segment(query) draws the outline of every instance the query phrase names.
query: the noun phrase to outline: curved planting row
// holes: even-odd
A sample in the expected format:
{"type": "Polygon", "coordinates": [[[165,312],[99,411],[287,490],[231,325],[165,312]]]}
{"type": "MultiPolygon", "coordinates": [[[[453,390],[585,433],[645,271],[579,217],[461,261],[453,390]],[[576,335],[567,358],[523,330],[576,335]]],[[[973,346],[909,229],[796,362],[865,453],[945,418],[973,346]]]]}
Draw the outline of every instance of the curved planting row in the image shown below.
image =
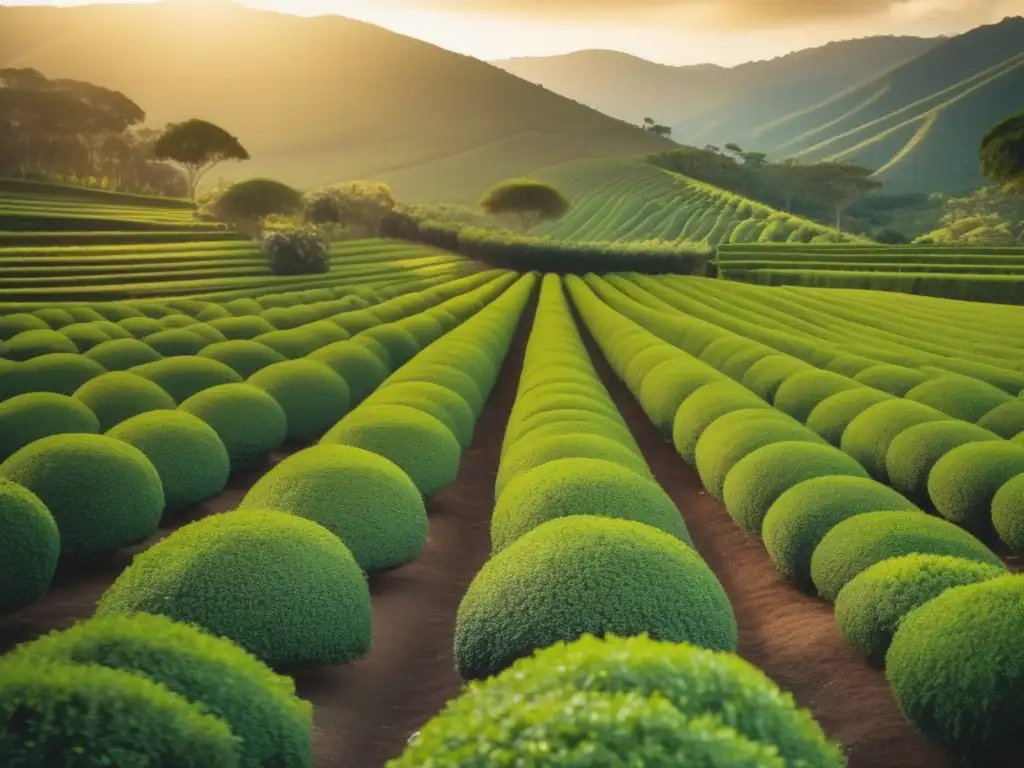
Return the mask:
{"type": "Polygon", "coordinates": [[[1015,704],[1022,679],[1011,640],[1024,617],[1010,601],[1024,595],[1024,578],[1009,575],[1003,563],[978,540],[949,522],[926,515],[909,500],[869,476],[862,466],[814,431],[685,350],[688,337],[679,333],[676,347],[611,308],[581,280],[569,280],[574,301],[614,368],[688,463],[695,466],[709,492],[720,498],[737,525],[761,538],[777,568],[802,586],[813,586],[821,597],[835,602],[838,626],[851,643],[877,664],[884,664],[901,708],[921,731],[966,761],[1010,760],[1016,748],[1015,704]]]}

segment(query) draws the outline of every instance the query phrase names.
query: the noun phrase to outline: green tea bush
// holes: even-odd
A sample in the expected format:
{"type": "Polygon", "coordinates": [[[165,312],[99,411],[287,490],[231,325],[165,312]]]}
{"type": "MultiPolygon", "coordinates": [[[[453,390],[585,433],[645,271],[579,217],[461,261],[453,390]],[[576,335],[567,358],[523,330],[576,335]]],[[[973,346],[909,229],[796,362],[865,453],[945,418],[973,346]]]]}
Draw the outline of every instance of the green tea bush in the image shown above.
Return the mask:
{"type": "Polygon", "coordinates": [[[66,336],[58,332],[47,328],[46,330],[32,330],[24,331],[10,338],[5,342],[0,342],[0,356],[15,361],[25,361],[42,355],[62,353],[76,355],[79,351],[75,344],[66,336]]]}
{"type": "Polygon", "coordinates": [[[61,555],[79,560],[109,553],[144,540],[156,531],[165,504],[159,474],[143,453],[131,445],[101,435],[71,434],[46,437],[29,444],[0,464],[0,476],[23,486],[36,495],[50,511],[60,531],[61,555]]]}
{"type": "Polygon", "coordinates": [[[246,379],[262,369],[279,362],[284,362],[286,358],[278,352],[256,341],[244,340],[232,340],[209,345],[200,352],[198,356],[214,360],[227,366],[236,372],[242,379],[246,379]]]}
{"type": "Polygon", "coordinates": [[[475,415],[479,415],[484,406],[486,398],[479,384],[468,374],[454,366],[460,365],[456,359],[442,363],[418,362],[414,370],[397,370],[388,381],[389,385],[404,381],[427,381],[447,388],[455,392],[469,404],[475,415]]]}
{"type": "MultiPolygon", "coordinates": [[[[203,323],[208,323],[213,320],[229,318],[234,316],[230,310],[217,304],[209,303],[196,315],[196,319],[203,323]]],[[[256,304],[257,308],[260,305],[256,304]]]]}
{"type": "Polygon", "coordinates": [[[868,477],[863,468],[848,456],[831,446],[809,442],[786,441],[772,444],[752,452],[736,464],[726,477],[722,497],[730,516],[746,532],[761,536],[764,519],[772,505],[787,491],[806,480],[828,476],[868,477]]]}
{"type": "Polygon", "coordinates": [[[310,355],[310,359],[325,364],[345,380],[349,387],[352,406],[358,405],[388,377],[390,370],[377,356],[363,346],[345,340],[322,347],[310,355]]]}
{"type": "Polygon", "coordinates": [[[45,322],[51,328],[56,330],[75,322],[74,317],[65,310],[54,307],[49,307],[35,310],[32,314],[45,322]]]}
{"type": "Polygon", "coordinates": [[[821,370],[813,370],[795,373],[784,380],[776,392],[774,402],[775,407],[802,423],[806,422],[816,406],[832,396],[855,388],[859,385],[850,379],[839,374],[821,370]]]}
{"type": "Polygon", "coordinates": [[[314,274],[329,272],[331,264],[329,245],[319,231],[311,227],[303,227],[282,231],[273,231],[263,237],[261,245],[267,257],[271,271],[278,275],[314,274]]]}
{"type": "Polygon", "coordinates": [[[952,754],[965,765],[1013,765],[1020,755],[1020,713],[1024,707],[1024,666],[1020,662],[1020,638],[1024,632],[1024,578],[1017,574],[951,589],[912,612],[903,620],[893,639],[886,660],[886,674],[900,708],[920,732],[952,754]]]}
{"type": "Polygon", "coordinates": [[[122,422],[135,416],[152,411],[173,410],[176,406],[174,399],[156,383],[130,372],[123,370],[104,374],[84,384],[74,395],[74,399],[90,409],[99,420],[100,431],[106,432],[122,422]]]}
{"type": "Polygon", "coordinates": [[[9,480],[0,479],[0,528],[3,532],[0,542],[0,614],[12,611],[30,603],[42,596],[49,587],[56,570],[60,555],[60,535],[55,521],[43,502],[31,491],[9,480]]]}
{"type": "Polygon", "coordinates": [[[1011,396],[1002,390],[987,383],[967,376],[955,375],[948,375],[934,378],[911,389],[904,397],[909,400],[922,403],[941,411],[956,419],[976,423],[988,413],[998,407],[1014,400],[1011,396]]]}
{"type": "Polygon", "coordinates": [[[85,357],[101,365],[108,371],[124,371],[134,367],[161,360],[162,355],[144,342],[134,339],[119,339],[105,341],[93,347],[84,353],[85,357]]]}
{"type": "Polygon", "coordinates": [[[348,411],[350,406],[350,394],[346,382],[326,365],[312,360],[289,360],[263,368],[248,379],[247,383],[262,390],[274,398],[285,412],[288,422],[287,440],[308,441],[322,435],[348,411]]]}
{"type": "Polygon", "coordinates": [[[306,768],[311,765],[312,706],[296,697],[293,680],[277,674],[232,642],[162,616],[141,613],[130,616],[110,615],[82,622],[65,631],[57,631],[19,647],[15,653],[17,660],[41,665],[59,664],[92,665],[139,674],[159,684],[225,722],[237,739],[241,767],[254,768],[271,765],[286,768],[306,768]]]}
{"type": "Polygon", "coordinates": [[[140,318],[127,318],[116,323],[122,328],[128,332],[137,339],[142,339],[146,337],[160,332],[163,328],[158,320],[150,317],[144,317],[140,318]]]}
{"type": "Polygon", "coordinates": [[[858,387],[828,397],[819,403],[811,412],[806,421],[808,428],[834,446],[840,447],[843,433],[854,419],[869,408],[892,398],[886,393],[867,387],[858,387]]]}
{"type": "Polygon", "coordinates": [[[423,496],[429,497],[453,482],[457,477],[461,455],[459,443],[449,429],[435,418],[420,410],[402,405],[375,406],[367,404],[354,410],[325,435],[322,442],[356,447],[375,453],[393,462],[410,477],[423,496]]]}
{"type": "Polygon", "coordinates": [[[692,545],[685,522],[673,502],[657,483],[619,465],[599,459],[571,458],[551,461],[514,478],[501,495],[491,519],[491,533],[492,553],[500,552],[537,526],[554,519],[576,515],[586,515],[625,519],[647,524],[671,534],[692,545]]]}
{"type": "Polygon", "coordinates": [[[371,640],[371,605],[367,582],[351,553],[336,536],[314,522],[278,512],[247,509],[209,517],[185,526],[138,555],[101,598],[96,615],[155,613],[205,629],[209,633],[232,640],[271,666],[302,664],[338,664],[361,657],[369,651],[371,640]]]}
{"type": "Polygon", "coordinates": [[[282,358],[294,360],[307,356],[323,345],[317,337],[305,331],[306,325],[301,327],[287,330],[276,330],[256,336],[253,340],[278,353],[282,358]]]}
{"type": "Polygon", "coordinates": [[[946,521],[915,512],[880,511],[856,515],[834,526],[822,539],[812,556],[811,567],[812,580],[820,596],[833,603],[841,589],[856,576],[874,564],[892,558],[915,554],[945,555],[1000,566],[1002,562],[983,544],[964,530],[946,521]]]}
{"type": "Polygon", "coordinates": [[[250,340],[262,334],[274,331],[274,326],[264,318],[257,315],[249,315],[222,319],[210,321],[210,326],[216,329],[229,340],[250,340]]]}
{"type": "Polygon", "coordinates": [[[764,518],[761,533],[765,547],[773,563],[778,570],[803,587],[811,586],[811,563],[813,552],[827,533],[839,523],[853,516],[869,512],[890,511],[916,511],[917,507],[891,488],[868,478],[852,476],[823,476],[800,482],[784,492],[771,506],[764,518]]]}
{"type": "Polygon", "coordinates": [[[445,332],[439,321],[425,314],[417,314],[396,321],[396,325],[410,333],[414,339],[418,348],[422,349],[440,338],[445,332]]]}
{"type": "Polygon", "coordinates": [[[878,364],[862,371],[853,377],[856,382],[885,392],[896,397],[902,397],[914,388],[928,381],[932,376],[915,369],[891,364],[878,364]]]}
{"type": "Polygon", "coordinates": [[[369,572],[401,565],[415,559],[426,544],[428,529],[427,515],[420,492],[410,478],[396,465],[379,455],[355,447],[325,444],[301,451],[280,462],[251,488],[239,508],[269,509],[302,517],[318,523],[339,537],[351,551],[360,567],[369,572]]]}
{"type": "Polygon", "coordinates": [[[216,432],[227,451],[232,472],[250,469],[262,463],[286,440],[288,428],[287,416],[276,400],[262,390],[248,384],[228,384],[210,388],[193,396],[180,405],[179,409],[200,418],[216,432]]]}
{"type": "Polygon", "coordinates": [[[330,321],[354,337],[364,331],[380,324],[381,320],[370,311],[364,309],[343,312],[331,317],[330,321]]]}
{"type": "Polygon", "coordinates": [[[923,508],[931,505],[928,490],[928,478],[935,464],[953,449],[968,443],[1000,440],[997,435],[975,425],[958,420],[948,420],[924,423],[905,430],[892,441],[886,456],[886,469],[890,485],[923,508]]]}
{"type": "Polygon", "coordinates": [[[383,345],[387,351],[393,368],[398,368],[413,358],[420,351],[420,347],[411,333],[397,324],[389,323],[368,329],[360,334],[376,341],[383,345]]]}
{"type": "Polygon", "coordinates": [[[995,408],[978,421],[978,426],[987,429],[1005,439],[1011,439],[1024,432],[1024,399],[1018,398],[995,408]]]}
{"type": "Polygon", "coordinates": [[[351,342],[366,349],[376,356],[382,364],[386,366],[390,372],[395,367],[387,350],[380,342],[373,338],[360,333],[352,336],[351,342]]]}
{"type": "Polygon", "coordinates": [[[34,392],[49,392],[65,395],[71,395],[86,382],[106,372],[103,366],[81,355],[64,353],[57,353],[40,356],[19,364],[17,368],[8,374],[9,382],[0,383],[9,386],[5,396],[10,397],[18,394],[34,392]]]}
{"type": "Polygon", "coordinates": [[[948,420],[948,416],[934,408],[902,399],[894,399],[869,407],[852,421],[843,433],[840,443],[841,449],[860,463],[873,477],[881,482],[889,482],[886,464],[887,454],[893,440],[906,429],[927,422],[948,420]]]}
{"type": "Polygon", "coordinates": [[[84,353],[103,343],[112,340],[105,332],[87,323],[76,323],[62,328],[58,331],[71,340],[78,351],[84,353]]]}
{"type": "Polygon", "coordinates": [[[404,405],[420,410],[432,416],[443,423],[455,436],[464,451],[472,441],[475,427],[475,415],[469,405],[456,393],[442,386],[428,382],[419,382],[407,381],[380,388],[366,400],[367,405],[381,406],[392,405],[404,405]]]}
{"type": "Polygon", "coordinates": [[[688,464],[695,466],[697,444],[704,431],[718,419],[734,411],[758,408],[769,409],[768,405],[746,389],[732,382],[708,384],[698,389],[683,402],[674,416],[673,429],[673,444],[679,453],[688,464]]]}
{"type": "Polygon", "coordinates": [[[187,331],[203,338],[207,344],[217,343],[227,341],[227,337],[208,324],[204,323],[198,323],[188,327],[187,331]]]}
{"type": "Polygon", "coordinates": [[[13,313],[0,316],[0,340],[7,340],[23,332],[35,330],[50,330],[50,326],[42,319],[30,313],[13,313]]]}
{"type": "Polygon", "coordinates": [[[954,448],[937,461],[928,477],[928,494],[935,508],[942,517],[979,532],[990,531],[992,523],[991,509],[995,495],[1005,483],[1024,471],[1024,446],[1004,441],[971,442],[954,448]]]}
{"type": "Polygon", "coordinates": [[[670,535],[642,523],[619,519],[573,516],[553,520],[538,526],[487,562],[474,579],[460,604],[456,623],[454,660],[463,679],[478,679],[498,673],[518,659],[560,641],[572,641],[585,634],[627,636],[647,633],[660,640],[691,643],[716,650],[735,650],[738,632],[729,599],[711,570],[689,545],[670,535]],[[530,605],[527,611],[509,610],[509,605],[530,605]]]}
{"type": "Polygon", "coordinates": [[[197,393],[215,386],[242,382],[241,377],[228,366],[215,360],[196,356],[162,360],[133,368],[129,371],[150,380],[162,387],[179,404],[197,393]]]}
{"type": "Polygon", "coordinates": [[[1002,486],[993,499],[992,508],[992,521],[996,531],[1002,541],[1015,552],[1024,551],[1024,472],[1011,479],[1002,486]]]}
{"type": "Polygon", "coordinates": [[[631,434],[620,418],[615,419],[603,414],[576,409],[560,409],[537,414],[520,422],[509,422],[503,443],[503,455],[518,441],[528,436],[536,441],[552,437],[560,437],[570,433],[579,434],[590,434],[605,437],[624,446],[635,447],[635,442],[631,434]]]}
{"type": "Polygon", "coordinates": [[[788,378],[798,373],[815,370],[812,366],[796,358],[786,355],[770,355],[754,363],[745,373],[741,381],[742,385],[769,404],[774,402],[777,391],[788,378]]]}
{"type": "Polygon", "coordinates": [[[101,425],[93,411],[75,399],[53,393],[36,392],[16,396],[0,403],[0,463],[27,445],[46,436],[73,433],[95,434],[101,431],[101,425]]]}
{"type": "Polygon", "coordinates": [[[174,410],[143,413],[120,423],[105,434],[136,447],[150,460],[160,476],[165,498],[165,513],[175,513],[213,497],[225,489],[230,473],[230,464],[226,448],[215,431],[201,419],[187,412],[174,410]]]}
{"type": "Polygon", "coordinates": [[[195,355],[210,343],[203,336],[188,329],[168,329],[146,337],[142,340],[156,351],[165,357],[186,356],[195,355]]]}
{"type": "Polygon", "coordinates": [[[884,666],[885,658],[895,632],[906,615],[950,588],[979,582],[1005,575],[1007,571],[1002,567],[961,558],[926,554],[897,557],[881,561],[863,571],[847,583],[835,600],[835,615],[838,628],[845,638],[875,666],[884,666]]]}
{"type": "Polygon", "coordinates": [[[181,313],[176,313],[159,318],[161,327],[168,330],[186,328],[199,322],[195,317],[181,313]]]}
{"type": "Polygon", "coordinates": [[[100,666],[55,663],[41,666],[30,661],[8,658],[0,662],[0,721],[18,724],[0,731],[0,763],[6,766],[102,766],[157,765],[172,768],[207,766],[240,768],[237,738],[225,722],[144,676],[100,666]]]}

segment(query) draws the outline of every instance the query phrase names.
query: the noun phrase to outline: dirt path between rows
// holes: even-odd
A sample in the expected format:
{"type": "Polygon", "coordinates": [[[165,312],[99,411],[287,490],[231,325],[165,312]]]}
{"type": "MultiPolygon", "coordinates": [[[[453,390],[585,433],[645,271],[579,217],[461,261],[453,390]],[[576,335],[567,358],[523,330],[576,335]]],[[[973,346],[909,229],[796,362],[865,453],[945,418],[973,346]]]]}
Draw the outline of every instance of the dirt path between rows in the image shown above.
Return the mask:
{"type": "Polygon", "coordinates": [[[740,630],[739,654],[763,670],[803,706],[811,709],[829,736],[846,747],[850,768],[952,768],[953,762],[914,731],[899,711],[883,673],[873,668],[850,646],[836,629],[831,604],[805,594],[783,578],[773,566],[761,543],[735,526],[722,505],[704,491],[697,473],[684,462],[671,445],[665,443],[627,387],[618,379],[578,317],[577,321],[598,373],[636,439],[654,475],[682,512],[696,547],[722,583],[732,603],[740,630]]]}

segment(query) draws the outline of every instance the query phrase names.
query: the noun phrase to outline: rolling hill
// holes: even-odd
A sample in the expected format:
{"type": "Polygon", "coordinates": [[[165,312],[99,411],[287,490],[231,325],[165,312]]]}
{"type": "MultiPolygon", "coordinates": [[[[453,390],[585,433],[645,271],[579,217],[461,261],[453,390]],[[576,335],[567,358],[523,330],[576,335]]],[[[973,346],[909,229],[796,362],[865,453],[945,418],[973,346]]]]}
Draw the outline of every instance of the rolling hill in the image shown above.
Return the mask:
{"type": "Polygon", "coordinates": [[[270,175],[303,188],[352,178],[372,178],[390,183],[398,196],[411,200],[471,201],[489,184],[501,178],[576,159],[648,153],[672,146],[668,141],[517,78],[488,64],[368,24],[336,16],[306,18],[255,10],[221,0],[198,16],[196,6],[178,2],[70,7],[0,7],[0,67],[34,67],[49,77],[70,77],[123,91],[146,110],[148,125],[196,117],[215,121],[240,137],[254,159],[244,164],[222,166],[224,178],[270,175]]]}

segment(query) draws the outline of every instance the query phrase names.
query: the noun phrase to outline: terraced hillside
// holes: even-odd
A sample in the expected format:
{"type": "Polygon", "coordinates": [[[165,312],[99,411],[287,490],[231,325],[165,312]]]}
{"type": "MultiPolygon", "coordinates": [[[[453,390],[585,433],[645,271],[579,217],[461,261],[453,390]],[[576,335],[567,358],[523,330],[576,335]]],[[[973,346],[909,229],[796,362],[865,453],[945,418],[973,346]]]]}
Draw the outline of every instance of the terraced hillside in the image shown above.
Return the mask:
{"type": "Polygon", "coordinates": [[[661,240],[670,243],[715,246],[723,243],[784,242],[806,243],[818,238],[835,238],[835,230],[811,221],[787,214],[712,186],[660,169],[637,158],[572,163],[543,170],[534,175],[555,185],[572,199],[573,207],[565,218],[540,230],[544,234],[567,240],[624,242],[661,240]]]}

